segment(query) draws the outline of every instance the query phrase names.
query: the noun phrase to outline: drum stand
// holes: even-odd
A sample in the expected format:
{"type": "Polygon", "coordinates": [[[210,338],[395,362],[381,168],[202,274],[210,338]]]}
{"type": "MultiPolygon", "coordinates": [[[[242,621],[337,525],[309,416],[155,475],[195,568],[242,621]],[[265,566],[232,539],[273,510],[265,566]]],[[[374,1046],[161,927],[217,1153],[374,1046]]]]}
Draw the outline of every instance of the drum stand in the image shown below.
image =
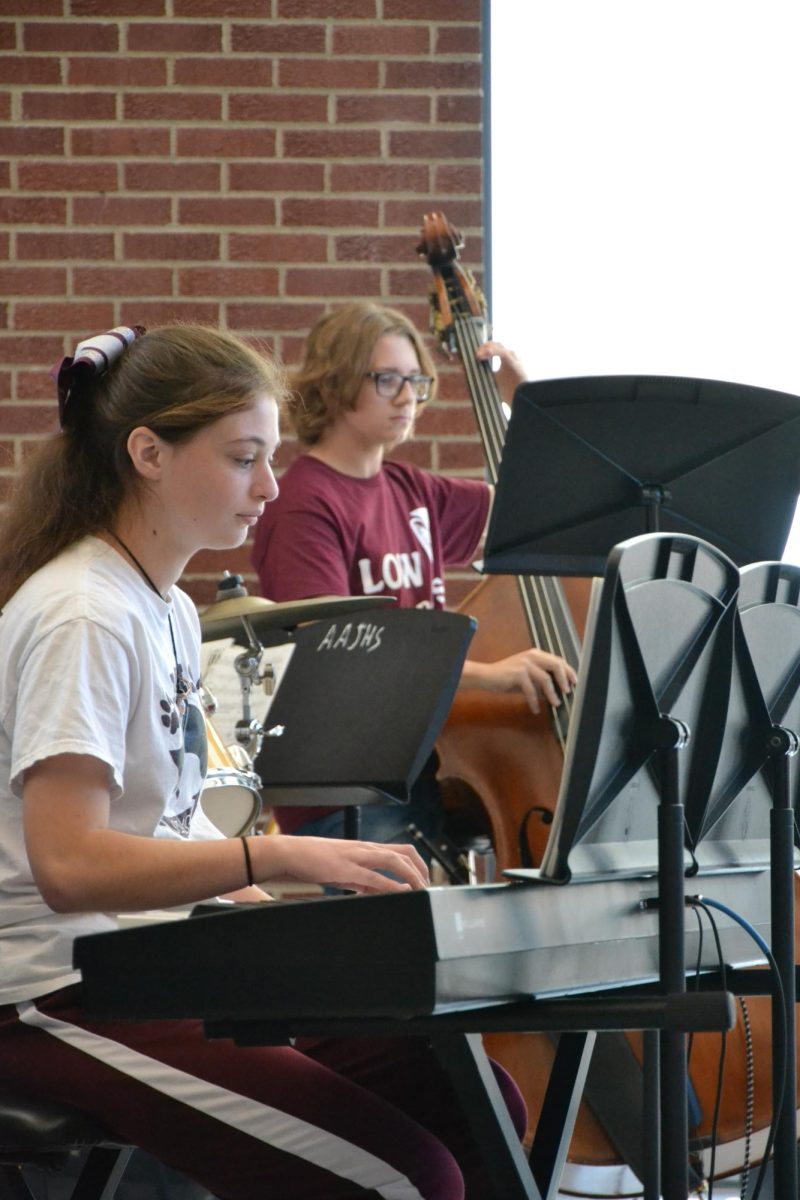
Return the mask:
{"type": "Polygon", "coordinates": [[[271,696],[275,687],[275,673],[272,664],[267,664],[264,671],[260,672],[261,659],[263,655],[263,647],[257,638],[248,617],[240,617],[248,640],[248,647],[235,659],[234,666],[239,678],[242,703],[242,716],[236,723],[236,742],[244,748],[253,765],[260,750],[264,737],[279,736],[278,731],[265,730],[263,723],[252,715],[251,694],[254,685],[260,684],[267,696],[271,696]]]}

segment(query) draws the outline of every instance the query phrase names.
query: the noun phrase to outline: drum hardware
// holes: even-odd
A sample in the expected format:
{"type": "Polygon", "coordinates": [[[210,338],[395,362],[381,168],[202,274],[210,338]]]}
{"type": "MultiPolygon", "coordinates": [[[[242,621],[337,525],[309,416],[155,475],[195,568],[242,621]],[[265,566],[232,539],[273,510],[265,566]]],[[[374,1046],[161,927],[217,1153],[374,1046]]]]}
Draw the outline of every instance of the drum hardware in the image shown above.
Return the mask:
{"type": "Polygon", "coordinates": [[[229,837],[241,836],[252,831],[262,814],[261,779],[253,769],[253,762],[243,746],[226,746],[214,725],[209,714],[204,712],[208,760],[208,768],[199,803],[204,815],[220,832],[229,837]]]}

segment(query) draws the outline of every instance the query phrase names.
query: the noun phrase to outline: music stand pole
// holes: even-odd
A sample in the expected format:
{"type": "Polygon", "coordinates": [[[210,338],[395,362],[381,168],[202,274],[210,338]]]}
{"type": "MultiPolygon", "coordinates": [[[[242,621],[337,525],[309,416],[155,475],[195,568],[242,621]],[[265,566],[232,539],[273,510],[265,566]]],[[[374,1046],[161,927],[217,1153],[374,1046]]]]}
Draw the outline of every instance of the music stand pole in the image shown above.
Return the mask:
{"type": "Polygon", "coordinates": [[[773,1109],[777,1116],[773,1163],[776,1196],[794,1197],[798,1195],[796,1108],[796,1008],[794,860],[794,818],[789,785],[789,758],[798,752],[798,738],[791,731],[776,725],[769,742],[773,792],[773,806],[770,813],[771,887],[771,939],[778,977],[772,987],[773,1109]],[[780,1027],[786,1027],[785,1045],[775,1034],[780,1027]]]}
{"type": "MultiPolygon", "coordinates": [[[[665,996],[686,992],[684,930],[685,907],[684,884],[684,809],[679,797],[677,755],[689,741],[689,731],[684,723],[668,716],[661,716],[656,735],[659,757],[661,798],[658,811],[659,947],[660,987],[665,996]]],[[[681,1031],[665,1031],[660,1036],[661,1154],[662,1200],[685,1200],[688,1196],[688,1127],[686,1037],[681,1031]]]]}

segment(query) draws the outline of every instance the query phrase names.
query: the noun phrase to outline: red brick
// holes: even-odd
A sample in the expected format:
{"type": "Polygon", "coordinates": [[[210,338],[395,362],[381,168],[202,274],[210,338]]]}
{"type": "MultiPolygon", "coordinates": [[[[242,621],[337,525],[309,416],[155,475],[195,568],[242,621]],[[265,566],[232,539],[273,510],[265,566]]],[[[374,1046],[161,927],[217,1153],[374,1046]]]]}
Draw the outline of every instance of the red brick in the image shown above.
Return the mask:
{"type": "Polygon", "coordinates": [[[306,121],[324,124],[327,118],[328,99],[326,95],[294,93],[270,93],[263,91],[251,94],[232,94],[229,99],[229,120],[234,121],[246,121],[255,120],[267,123],[293,123],[306,121]]]}
{"type": "Polygon", "coordinates": [[[24,127],[0,129],[0,155],[11,157],[24,156],[62,155],[64,151],[64,141],[63,130],[28,127],[24,127]]]}
{"type": "Polygon", "coordinates": [[[424,269],[416,268],[412,266],[408,270],[394,269],[389,272],[388,282],[389,290],[393,296],[418,296],[424,294],[425,288],[429,286],[432,278],[430,272],[426,278],[424,269]]]}
{"type": "Polygon", "coordinates": [[[9,326],[9,314],[11,302],[3,302],[0,306],[0,329],[6,330],[9,326]]]}
{"type": "Polygon", "coordinates": [[[421,468],[430,470],[433,466],[432,455],[432,444],[421,440],[415,440],[396,447],[389,456],[392,460],[408,462],[421,468]]]}
{"type": "Polygon", "coordinates": [[[470,54],[479,55],[481,51],[481,31],[479,22],[471,25],[453,26],[442,25],[437,27],[435,33],[435,54],[470,54]]]}
{"type": "Polygon", "coordinates": [[[418,161],[422,158],[434,162],[439,158],[481,158],[481,130],[403,130],[389,134],[389,153],[394,158],[413,158],[418,161]]]}
{"type": "Polygon", "coordinates": [[[435,123],[471,124],[469,125],[480,126],[482,112],[481,96],[477,95],[440,95],[436,97],[435,106],[435,123]]]}
{"type": "Polygon", "coordinates": [[[416,192],[424,194],[430,192],[430,174],[427,165],[408,165],[371,163],[366,166],[362,164],[334,164],[331,169],[330,186],[331,192],[416,192]]]}
{"type": "Polygon", "coordinates": [[[438,445],[438,451],[439,467],[443,470],[481,470],[485,464],[485,458],[482,447],[477,441],[457,440],[439,440],[438,445]]]}
{"type": "Polygon", "coordinates": [[[19,302],[15,307],[14,327],[18,330],[61,330],[68,332],[84,330],[87,334],[93,331],[107,329],[114,325],[114,310],[111,302],[93,303],[68,301],[60,302],[19,302]]]}
{"type": "Polygon", "coordinates": [[[272,158],[275,154],[276,136],[273,130],[267,129],[253,130],[233,129],[227,128],[177,129],[177,157],[182,158],[192,157],[213,158],[272,158]]]}
{"type": "Polygon", "coordinates": [[[28,196],[17,196],[13,197],[0,197],[0,223],[29,225],[38,224],[64,224],[66,219],[66,200],[58,197],[28,196]]]}
{"type": "Polygon", "coordinates": [[[380,134],[376,131],[332,130],[318,131],[294,131],[286,130],[283,135],[284,155],[290,158],[320,158],[325,160],[341,157],[379,157],[381,153],[380,134]]]}
{"type": "MultiPolygon", "coordinates": [[[[450,404],[440,404],[435,402],[433,405],[424,407],[417,421],[417,434],[432,438],[448,435],[474,436],[476,432],[476,420],[472,406],[468,403],[450,404]]],[[[464,391],[463,377],[461,383],[462,396],[464,391]]]]}
{"type": "Polygon", "coordinates": [[[112,234],[61,232],[18,232],[16,238],[16,256],[20,261],[99,260],[112,258],[114,254],[114,240],[112,234]]]}
{"type": "Polygon", "coordinates": [[[206,199],[180,199],[178,203],[178,216],[180,224],[239,225],[271,226],[275,224],[276,214],[275,201],[259,198],[245,198],[217,197],[206,199]]]}
{"type": "Polygon", "coordinates": [[[232,261],[243,261],[247,262],[260,261],[276,263],[326,261],[328,236],[322,235],[268,233],[252,234],[231,232],[229,236],[229,256],[232,261]]]}
{"type": "MultiPolygon", "coordinates": [[[[12,391],[12,374],[9,369],[8,371],[0,371],[0,400],[7,400],[11,397],[12,391]]],[[[14,442],[0,442],[0,454],[5,465],[8,465],[9,459],[13,460],[14,454],[14,442]]]]}
{"type": "Polygon", "coordinates": [[[94,16],[113,17],[126,16],[137,17],[150,16],[152,17],[166,15],[166,0],[70,0],[70,8],[73,16],[94,16]]]}
{"type": "Polygon", "coordinates": [[[23,50],[36,52],[49,51],[59,54],[63,54],[70,51],[116,53],[119,49],[119,26],[115,23],[73,22],[66,19],[57,23],[28,23],[22,26],[23,50]]]}
{"type": "Polygon", "coordinates": [[[221,182],[221,167],[215,163],[158,162],[139,162],[124,165],[124,185],[127,190],[133,192],[163,192],[174,194],[190,191],[214,192],[220,190],[221,182]]]}
{"type": "Polygon", "coordinates": [[[289,268],[286,273],[285,292],[286,296],[321,296],[342,297],[376,295],[380,293],[381,285],[380,271],[361,268],[349,269],[338,267],[323,266],[318,268],[308,269],[289,268]]]}
{"type": "Polygon", "coordinates": [[[0,84],[43,86],[58,85],[62,83],[61,60],[57,58],[6,55],[0,58],[0,84]]]}
{"type": "Polygon", "coordinates": [[[79,225],[164,225],[170,222],[172,214],[172,203],[169,197],[132,197],[115,195],[76,197],[73,201],[73,221],[79,225]]]}
{"type": "Polygon", "coordinates": [[[365,234],[343,235],[334,238],[334,256],[337,261],[357,261],[387,263],[408,257],[409,253],[413,253],[413,239],[405,235],[385,235],[377,234],[365,234]]]}
{"type": "Polygon", "coordinates": [[[43,162],[39,163],[21,162],[18,166],[18,176],[19,188],[26,191],[42,191],[68,193],[82,192],[115,191],[117,187],[117,168],[115,164],[105,162],[92,164],[63,161],[58,163],[43,162]]]}
{"type": "Polygon", "coordinates": [[[71,86],[85,85],[126,87],[163,86],[167,83],[166,60],[159,58],[119,56],[113,58],[83,57],[73,57],[67,61],[67,80],[71,86]]]}
{"type": "Polygon", "coordinates": [[[200,296],[204,295],[228,297],[237,296],[274,296],[279,294],[279,271],[274,268],[254,268],[205,267],[201,268],[185,268],[178,272],[178,293],[185,296],[200,296]]]}
{"type": "Polygon", "coordinates": [[[51,365],[64,354],[62,337],[23,334],[21,335],[5,335],[0,338],[0,362],[7,364],[41,365],[46,364],[45,370],[49,370],[51,365]]]}
{"type": "Polygon", "coordinates": [[[321,164],[305,162],[286,162],[279,159],[266,162],[250,163],[230,163],[228,170],[228,191],[251,191],[285,193],[293,191],[320,192],[324,190],[325,167],[321,164]]]}
{"type": "Polygon", "coordinates": [[[288,226],[321,226],[328,229],[338,226],[376,227],[379,215],[379,206],[377,201],[316,198],[309,199],[289,198],[284,201],[282,207],[283,225],[288,226]]]}
{"type": "Polygon", "coordinates": [[[17,49],[16,25],[11,22],[2,22],[0,25],[0,48],[5,49],[17,49]]]}
{"type": "Polygon", "coordinates": [[[40,369],[28,371],[19,369],[16,373],[16,381],[15,392],[17,400],[26,401],[50,401],[52,404],[55,400],[53,382],[48,373],[40,369]]]}
{"type": "Polygon", "coordinates": [[[9,93],[0,94],[0,121],[9,121],[11,118],[11,97],[9,93]]]}
{"type": "Polygon", "coordinates": [[[177,232],[161,233],[125,233],[123,240],[123,250],[125,260],[190,261],[208,260],[217,261],[220,256],[220,240],[218,234],[177,232]]]}
{"type": "Polygon", "coordinates": [[[19,17],[24,5],[24,13],[25,17],[36,16],[64,16],[65,0],[0,0],[0,16],[19,17]]]}
{"type": "Polygon", "coordinates": [[[279,24],[273,21],[262,24],[254,25],[241,25],[233,24],[231,28],[231,48],[236,53],[286,53],[296,52],[308,54],[324,53],[326,44],[326,28],[324,24],[313,25],[306,23],[301,25],[279,24]]]}
{"type": "Polygon", "coordinates": [[[182,94],[171,92],[157,91],[141,93],[127,93],[123,95],[123,119],[130,120],[171,122],[204,121],[221,119],[222,114],[222,97],[218,94],[182,94]]]}
{"type": "Polygon", "coordinates": [[[431,27],[427,24],[415,26],[406,26],[381,22],[373,25],[347,25],[333,28],[333,50],[334,54],[368,55],[380,58],[387,56],[394,57],[401,55],[425,55],[431,51],[431,27]]]}
{"type": "Polygon", "coordinates": [[[203,87],[271,87],[273,79],[273,69],[271,59],[264,57],[238,57],[230,55],[223,58],[197,59],[187,57],[176,59],[174,66],[175,84],[193,86],[200,80],[203,87]]]}
{"type": "Polygon", "coordinates": [[[434,191],[439,194],[456,193],[467,193],[480,194],[482,189],[483,176],[480,164],[447,164],[434,166],[434,191]]]}
{"type": "Polygon", "coordinates": [[[173,0],[173,13],[175,17],[188,17],[194,19],[204,16],[219,18],[228,16],[239,19],[248,18],[269,18],[269,12],[265,12],[265,0],[173,0]]]}
{"type": "Polygon", "coordinates": [[[383,13],[383,20],[428,20],[432,22],[479,22],[481,15],[481,0],[384,0],[383,13]]]}
{"type": "Polygon", "coordinates": [[[293,19],[311,18],[336,19],[377,18],[376,0],[278,0],[278,16],[293,19]]]}
{"type": "Polygon", "coordinates": [[[56,420],[56,412],[54,404],[44,404],[40,405],[30,404],[25,405],[11,403],[2,405],[0,409],[0,433],[5,435],[20,434],[28,434],[38,432],[50,432],[54,427],[56,420]]]}
{"type": "Polygon", "coordinates": [[[368,89],[377,87],[379,83],[379,62],[358,59],[338,59],[321,57],[313,59],[281,59],[278,65],[278,75],[279,85],[284,88],[319,89],[345,88],[349,90],[361,88],[368,89]]]}
{"type": "Polygon", "coordinates": [[[124,295],[129,298],[136,295],[147,296],[173,295],[174,269],[166,267],[133,267],[116,265],[105,267],[75,267],[73,273],[73,290],[76,295],[116,296],[124,295]]]}
{"type": "Polygon", "coordinates": [[[425,90],[461,88],[473,91],[481,87],[481,64],[477,62],[461,62],[412,60],[408,62],[387,61],[385,65],[385,86],[390,89],[420,88],[425,90]]]}
{"type": "Polygon", "coordinates": [[[188,52],[201,53],[216,53],[222,49],[222,26],[211,22],[193,23],[174,23],[168,20],[152,23],[131,23],[128,28],[127,37],[127,50],[133,52],[144,52],[153,51],[161,53],[188,52]]]}
{"type": "Polygon", "coordinates": [[[11,180],[10,163],[6,162],[4,163],[0,163],[0,188],[7,189],[11,187],[11,180]]]}
{"type": "Polygon", "coordinates": [[[59,91],[57,92],[27,92],[22,94],[22,115],[24,120],[57,120],[70,121],[93,120],[114,120],[116,115],[116,97],[114,93],[92,92],[83,93],[71,91],[59,91]]]}
{"type": "Polygon", "coordinates": [[[38,268],[0,267],[0,294],[9,296],[32,295],[36,296],[49,295],[62,296],[66,289],[66,269],[50,266],[38,268]]]}
{"type": "Polygon", "coordinates": [[[374,95],[345,95],[336,97],[336,123],[380,124],[392,123],[429,123],[431,118],[431,98],[424,95],[395,94],[382,92],[374,95]]]}
{"type": "Polygon", "coordinates": [[[456,226],[463,229],[481,228],[483,218],[483,208],[480,200],[470,201],[459,197],[456,203],[449,199],[446,206],[437,197],[426,197],[422,209],[420,202],[411,200],[385,201],[384,222],[387,227],[418,227],[424,211],[436,211],[446,207],[447,215],[456,226]]]}
{"type": "Polygon", "coordinates": [[[115,126],[106,128],[72,130],[70,140],[72,153],[77,156],[90,156],[94,157],[109,156],[120,158],[135,156],[166,156],[170,154],[170,131],[166,129],[137,129],[115,126]]]}
{"type": "Polygon", "coordinates": [[[204,324],[216,325],[220,323],[220,305],[216,302],[212,303],[176,300],[160,301],[146,300],[138,301],[125,298],[120,305],[119,323],[128,324],[142,324],[149,328],[159,325],[180,322],[194,322],[204,324]]]}
{"type": "Polygon", "coordinates": [[[309,328],[323,313],[325,305],[289,304],[285,300],[279,299],[271,302],[255,303],[230,303],[226,305],[227,322],[230,328],[238,330],[256,330],[263,334],[279,330],[294,330],[298,328],[309,328]]]}
{"type": "Polygon", "coordinates": [[[209,576],[215,587],[225,570],[238,574],[251,569],[249,550],[245,544],[234,549],[220,551],[204,550],[192,557],[189,566],[193,574],[209,576]]]}

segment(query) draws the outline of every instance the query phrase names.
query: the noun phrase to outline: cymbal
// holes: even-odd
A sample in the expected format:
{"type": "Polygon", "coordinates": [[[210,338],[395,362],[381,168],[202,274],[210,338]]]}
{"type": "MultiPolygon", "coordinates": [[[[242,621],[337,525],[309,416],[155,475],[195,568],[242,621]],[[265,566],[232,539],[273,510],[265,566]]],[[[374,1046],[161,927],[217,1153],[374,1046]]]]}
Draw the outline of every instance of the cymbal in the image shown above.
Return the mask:
{"type": "Polygon", "coordinates": [[[305,622],[395,605],[395,598],[391,596],[335,596],[317,597],[285,602],[274,602],[258,596],[242,596],[219,601],[209,606],[200,615],[201,635],[203,642],[231,637],[243,645],[247,644],[243,622],[245,617],[256,635],[270,631],[288,631],[305,622]]]}

